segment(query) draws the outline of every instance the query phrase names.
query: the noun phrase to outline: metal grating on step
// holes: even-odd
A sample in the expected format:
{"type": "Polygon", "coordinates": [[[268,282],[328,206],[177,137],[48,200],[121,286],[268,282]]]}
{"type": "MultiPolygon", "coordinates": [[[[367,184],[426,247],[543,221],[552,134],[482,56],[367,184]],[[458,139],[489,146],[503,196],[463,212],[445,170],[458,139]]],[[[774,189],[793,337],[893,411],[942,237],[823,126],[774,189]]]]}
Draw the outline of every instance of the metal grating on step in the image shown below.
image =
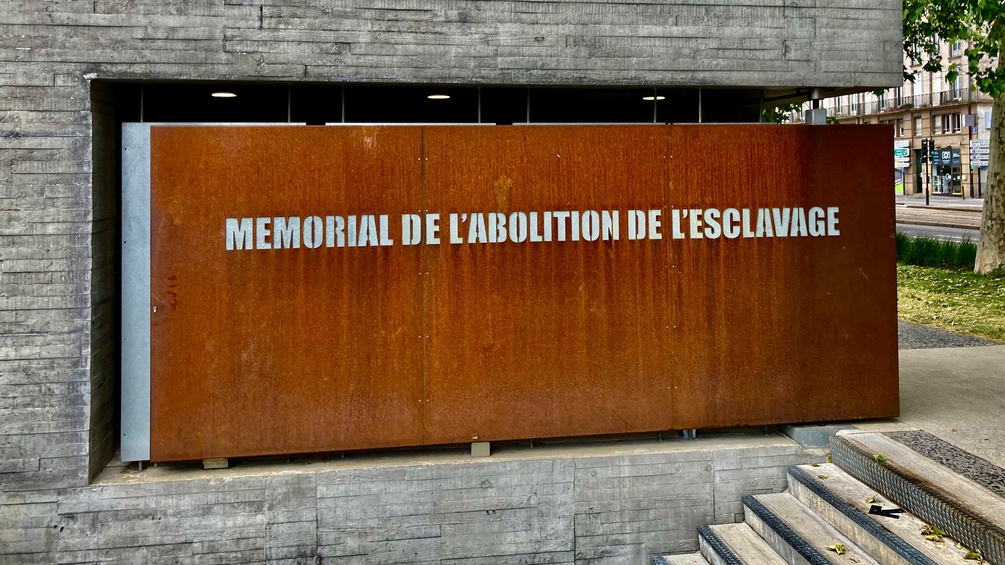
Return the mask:
{"type": "Polygon", "coordinates": [[[796,466],[790,466],[788,470],[789,475],[827,503],[861,527],[869,534],[911,563],[919,565],[937,565],[934,561],[898,536],[893,534],[863,514],[813,478],[810,474],[796,466]]]}
{"type": "Polygon", "coordinates": [[[881,463],[867,450],[845,437],[837,436],[832,439],[832,454],[834,462],[843,469],[923,520],[937,526],[966,546],[980,551],[984,560],[997,565],[1005,565],[1005,531],[989,523],[940,490],[924,482],[891,461],[881,463]]]}
{"type": "Polygon", "coordinates": [[[745,565],[719,537],[706,525],[702,525],[698,527],[698,535],[700,541],[705,541],[711,549],[722,561],[726,565],[745,565]]]}
{"type": "Polygon", "coordinates": [[[745,506],[764,522],[766,526],[777,533],[783,540],[812,565],[831,565],[830,561],[822,555],[797,533],[793,530],[782,520],[753,496],[747,495],[742,499],[745,506]]]}

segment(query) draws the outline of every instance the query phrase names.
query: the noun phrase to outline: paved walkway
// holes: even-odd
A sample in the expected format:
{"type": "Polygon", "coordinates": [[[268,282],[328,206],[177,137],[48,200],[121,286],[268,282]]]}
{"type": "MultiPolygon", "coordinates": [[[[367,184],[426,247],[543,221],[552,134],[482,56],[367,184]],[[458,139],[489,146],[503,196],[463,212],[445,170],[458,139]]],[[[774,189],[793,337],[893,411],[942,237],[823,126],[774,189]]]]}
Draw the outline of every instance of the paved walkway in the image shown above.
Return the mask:
{"type": "Polygon", "coordinates": [[[925,195],[912,195],[908,196],[900,195],[895,196],[895,201],[897,206],[952,209],[971,210],[979,210],[983,208],[984,199],[961,198],[957,197],[930,195],[928,204],[926,205],[925,195]]]}
{"type": "Polygon", "coordinates": [[[984,199],[969,199],[963,200],[957,197],[931,196],[926,206],[924,196],[911,195],[913,196],[896,196],[896,223],[901,224],[908,224],[952,228],[979,230],[984,199]]]}
{"type": "Polygon", "coordinates": [[[901,347],[900,359],[901,421],[926,431],[1005,469],[1005,345],[1000,345],[923,326],[900,322],[901,347]]]}

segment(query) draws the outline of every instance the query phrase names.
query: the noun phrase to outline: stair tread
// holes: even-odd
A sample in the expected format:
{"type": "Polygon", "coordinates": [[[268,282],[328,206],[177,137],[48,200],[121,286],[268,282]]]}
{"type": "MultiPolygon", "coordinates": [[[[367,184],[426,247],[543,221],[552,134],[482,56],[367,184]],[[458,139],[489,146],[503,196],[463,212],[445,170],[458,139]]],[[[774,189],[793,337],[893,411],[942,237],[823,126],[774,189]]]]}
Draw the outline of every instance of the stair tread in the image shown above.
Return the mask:
{"type": "MultiPolygon", "coordinates": [[[[934,562],[940,564],[966,564],[974,562],[963,559],[968,550],[957,548],[950,536],[943,536],[944,541],[940,543],[926,539],[921,529],[927,524],[916,516],[908,512],[897,514],[898,518],[868,514],[873,504],[885,510],[900,508],[874,489],[854,478],[834,464],[822,464],[817,466],[803,465],[797,467],[809,480],[826,489],[859,513],[859,520],[868,520],[903,541],[934,562]],[[877,499],[873,502],[866,502],[873,497],[877,499]]],[[[886,553],[885,547],[880,551],[874,550],[874,545],[835,523],[826,512],[818,512],[839,530],[877,558],[886,553]]],[[[790,492],[812,509],[817,510],[816,506],[804,498],[809,490],[793,479],[790,483],[790,492]]],[[[894,562],[893,556],[880,560],[884,562],[894,562]]],[[[865,529],[855,530],[861,535],[865,535],[865,529]]],[[[851,523],[851,519],[836,521],[851,523]]]]}
{"type": "Polygon", "coordinates": [[[750,526],[745,523],[727,524],[709,526],[709,528],[744,563],[754,563],[768,565],[776,564],[781,565],[786,563],[750,526]]]}
{"type": "MultiPolygon", "coordinates": [[[[669,565],[709,565],[708,561],[703,558],[700,553],[693,553],[689,554],[684,554],[666,555],[662,556],[662,563],[669,565]]],[[[657,561],[655,559],[652,565],[656,565],[657,561]]]]}
{"type": "Polygon", "coordinates": [[[953,500],[963,507],[1001,529],[1005,529],[1005,500],[978,483],[957,473],[880,433],[841,433],[840,436],[862,446],[870,451],[885,457],[890,468],[899,474],[908,475],[918,482],[926,484],[937,489],[945,496],[953,500]]]}
{"type": "MultiPolygon", "coordinates": [[[[862,565],[880,565],[856,544],[788,493],[759,495],[745,498],[745,513],[750,524],[770,543],[770,536],[765,535],[772,524],[766,524],[758,514],[752,510],[749,502],[751,498],[762,505],[797,535],[826,562],[856,562],[862,565]],[[839,555],[827,547],[841,543],[844,547],[843,555],[839,555]],[[758,520],[764,524],[757,526],[758,520]]],[[[787,543],[793,542],[784,536],[780,536],[787,543]]],[[[771,543],[777,552],[780,548],[771,543]]],[[[820,563],[819,559],[811,562],[820,563]]]]}

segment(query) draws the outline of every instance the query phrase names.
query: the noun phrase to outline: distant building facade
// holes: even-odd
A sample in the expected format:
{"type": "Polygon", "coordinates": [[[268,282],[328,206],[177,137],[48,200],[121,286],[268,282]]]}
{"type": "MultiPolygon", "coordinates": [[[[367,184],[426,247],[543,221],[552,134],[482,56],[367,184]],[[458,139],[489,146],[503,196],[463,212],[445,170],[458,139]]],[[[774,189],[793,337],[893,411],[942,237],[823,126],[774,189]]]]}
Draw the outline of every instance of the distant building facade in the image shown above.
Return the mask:
{"type": "Polygon", "coordinates": [[[829,117],[841,123],[880,123],[893,125],[895,139],[906,143],[910,151],[908,166],[903,171],[903,194],[923,194],[927,188],[931,194],[952,195],[968,198],[981,196],[987,180],[987,169],[979,155],[986,154],[986,145],[990,132],[992,105],[992,97],[976,90],[969,74],[964,42],[940,43],[940,53],[945,66],[959,64],[960,73],[953,82],[946,81],[946,72],[926,72],[920,64],[913,65],[905,56],[904,65],[916,74],[914,81],[905,80],[902,86],[884,91],[878,97],[876,93],[860,93],[830,98],[823,101],[829,117]],[[923,140],[934,143],[934,155],[923,156],[923,140]],[[971,147],[978,157],[971,159],[971,147]]]}

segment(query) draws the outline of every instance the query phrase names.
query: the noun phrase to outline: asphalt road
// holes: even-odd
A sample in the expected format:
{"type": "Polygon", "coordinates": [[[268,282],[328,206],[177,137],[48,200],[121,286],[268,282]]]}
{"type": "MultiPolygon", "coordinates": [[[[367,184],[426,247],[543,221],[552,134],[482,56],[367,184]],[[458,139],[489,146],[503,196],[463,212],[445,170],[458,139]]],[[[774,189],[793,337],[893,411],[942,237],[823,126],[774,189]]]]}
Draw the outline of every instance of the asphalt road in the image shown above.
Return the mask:
{"type": "Polygon", "coordinates": [[[941,240],[950,240],[959,242],[968,237],[975,243],[979,237],[979,230],[969,229],[909,224],[903,224],[899,223],[895,225],[898,232],[902,232],[910,236],[915,237],[923,235],[935,238],[941,240]]]}

